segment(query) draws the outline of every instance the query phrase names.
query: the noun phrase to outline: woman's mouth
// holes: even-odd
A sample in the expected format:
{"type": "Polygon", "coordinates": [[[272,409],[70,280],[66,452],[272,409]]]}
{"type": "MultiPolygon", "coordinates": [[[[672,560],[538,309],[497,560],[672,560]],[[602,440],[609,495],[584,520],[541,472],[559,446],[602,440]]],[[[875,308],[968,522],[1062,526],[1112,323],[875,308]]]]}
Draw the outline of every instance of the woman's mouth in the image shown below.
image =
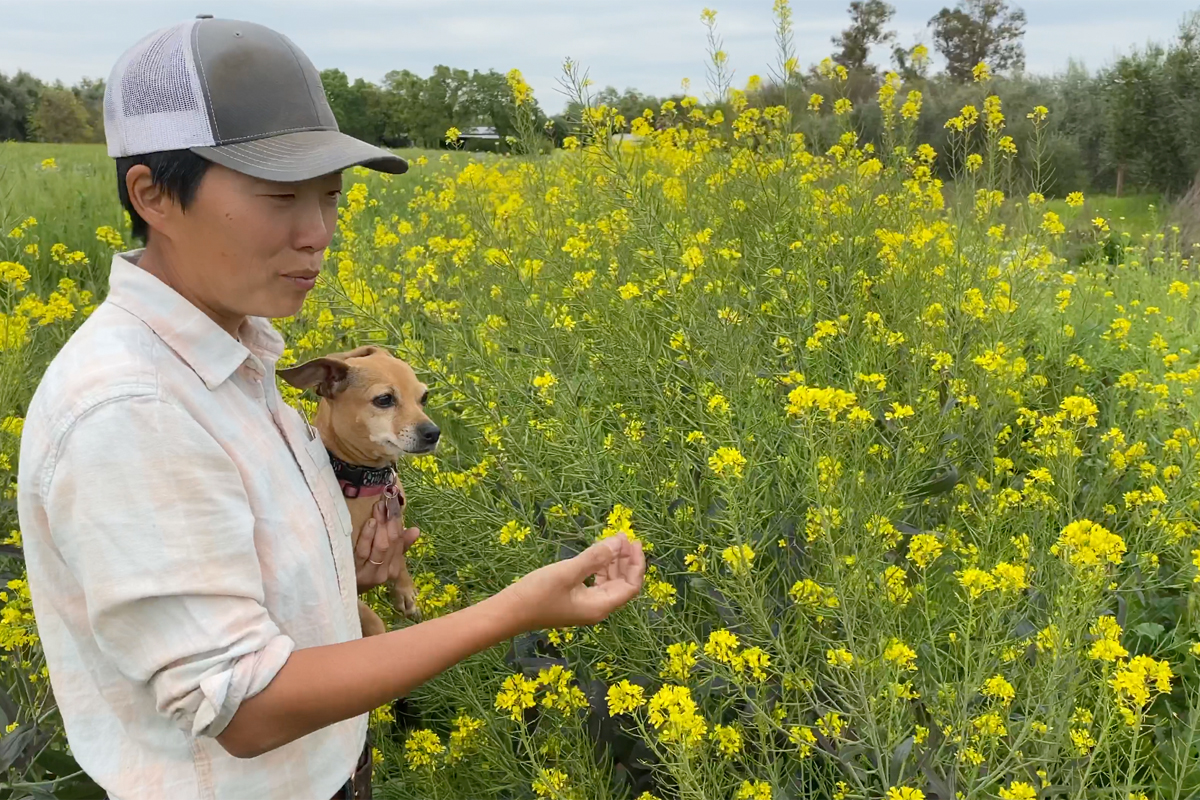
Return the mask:
{"type": "Polygon", "coordinates": [[[315,285],[319,272],[299,272],[297,273],[286,274],[282,276],[293,283],[298,287],[306,291],[312,289],[315,285]]]}

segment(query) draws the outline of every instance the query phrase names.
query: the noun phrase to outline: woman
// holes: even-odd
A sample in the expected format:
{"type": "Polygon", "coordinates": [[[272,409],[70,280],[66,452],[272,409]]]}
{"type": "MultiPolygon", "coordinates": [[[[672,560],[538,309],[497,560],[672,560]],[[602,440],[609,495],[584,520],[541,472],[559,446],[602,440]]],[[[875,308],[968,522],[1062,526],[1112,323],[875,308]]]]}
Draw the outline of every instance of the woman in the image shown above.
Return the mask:
{"type": "Polygon", "coordinates": [[[578,556],[534,571],[492,597],[458,612],[363,640],[356,610],[357,594],[397,575],[398,559],[419,533],[378,516],[367,522],[353,553],[348,516],[320,438],[279,395],[273,373],[284,344],[267,319],[294,315],[313,286],[336,226],[342,169],[355,164],[402,174],[404,159],[340,133],[311,62],[284,36],[256,24],[203,17],[150,34],[121,56],[106,87],[105,128],[109,154],[117,159],[118,193],[146,247],[114,256],[108,296],[54,358],[30,403],[22,438],[18,502],[32,599],[56,698],[74,757],[113,800],[245,800],[369,797],[368,714],[465,658],[525,631],[596,623],[640,592],[645,568],[640,546],[622,537],[601,541],[578,556]]]}

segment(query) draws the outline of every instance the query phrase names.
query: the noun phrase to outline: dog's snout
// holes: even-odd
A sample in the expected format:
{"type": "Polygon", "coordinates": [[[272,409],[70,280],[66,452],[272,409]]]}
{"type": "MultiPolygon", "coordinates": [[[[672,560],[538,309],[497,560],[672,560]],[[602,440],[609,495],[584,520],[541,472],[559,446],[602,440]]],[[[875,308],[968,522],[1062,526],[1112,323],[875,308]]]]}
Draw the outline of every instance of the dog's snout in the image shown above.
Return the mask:
{"type": "Polygon", "coordinates": [[[436,424],[429,422],[419,426],[417,432],[421,442],[426,446],[432,446],[438,442],[440,435],[440,430],[436,424]]]}

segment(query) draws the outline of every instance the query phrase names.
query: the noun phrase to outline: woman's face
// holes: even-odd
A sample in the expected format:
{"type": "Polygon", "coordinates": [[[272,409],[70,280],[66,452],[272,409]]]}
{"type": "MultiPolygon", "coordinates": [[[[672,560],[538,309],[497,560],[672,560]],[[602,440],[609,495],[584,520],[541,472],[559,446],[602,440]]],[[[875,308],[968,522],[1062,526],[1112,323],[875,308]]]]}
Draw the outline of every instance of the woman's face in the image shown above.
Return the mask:
{"type": "Polygon", "coordinates": [[[243,316],[286,317],[297,313],[320,271],[325,251],[335,233],[342,180],[340,171],[300,182],[284,183],[261,180],[212,163],[207,170],[186,212],[173,201],[167,201],[154,221],[149,240],[167,262],[152,272],[166,271],[169,283],[221,323],[228,321],[234,330],[243,316]]]}

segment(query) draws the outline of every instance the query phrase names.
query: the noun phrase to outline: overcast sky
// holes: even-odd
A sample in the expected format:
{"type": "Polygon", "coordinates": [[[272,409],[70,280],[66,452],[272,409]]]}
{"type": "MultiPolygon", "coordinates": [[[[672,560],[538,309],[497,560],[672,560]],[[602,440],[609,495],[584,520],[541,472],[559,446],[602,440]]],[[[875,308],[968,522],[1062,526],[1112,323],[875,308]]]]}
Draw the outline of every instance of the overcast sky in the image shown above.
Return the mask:
{"type": "MultiPolygon", "coordinates": [[[[81,77],[105,77],[121,52],[147,32],[202,13],[248,20],[274,27],[294,40],[319,69],[337,67],[353,77],[379,81],[388,70],[405,68],[426,76],[436,64],[479,70],[520,68],[545,111],[556,114],[565,103],[556,86],[564,57],[570,57],[588,69],[597,88],[609,85],[662,95],[679,90],[681,78],[691,78],[691,93],[701,95],[705,87],[705,31],[699,16],[706,5],[718,10],[717,23],[739,86],[752,74],[765,75],[775,56],[770,0],[382,0],[0,0],[0,72],[10,74],[21,68],[45,80],[77,81],[81,77]]],[[[1046,73],[1062,70],[1072,57],[1094,70],[1136,46],[1173,37],[1184,14],[1200,8],[1200,0],[1026,0],[1016,3],[1027,12],[1027,70],[1046,73]]],[[[831,52],[830,37],[845,26],[847,0],[793,0],[795,41],[802,65],[813,64],[831,52]]],[[[897,9],[893,24],[903,44],[932,43],[926,22],[951,0],[890,0],[897,9]]]]}

